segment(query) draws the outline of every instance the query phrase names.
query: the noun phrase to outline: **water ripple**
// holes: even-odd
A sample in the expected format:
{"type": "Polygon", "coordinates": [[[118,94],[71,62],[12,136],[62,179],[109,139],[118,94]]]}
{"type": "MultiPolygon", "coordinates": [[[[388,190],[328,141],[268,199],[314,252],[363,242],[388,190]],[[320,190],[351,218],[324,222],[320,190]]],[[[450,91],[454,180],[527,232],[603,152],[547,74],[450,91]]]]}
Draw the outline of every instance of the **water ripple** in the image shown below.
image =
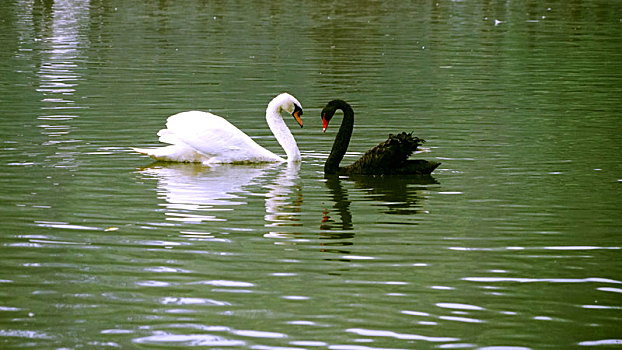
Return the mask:
{"type": "Polygon", "coordinates": [[[165,297],[160,300],[160,304],[161,303],[165,305],[171,304],[178,305],[189,305],[206,304],[220,306],[230,306],[231,304],[227,302],[210,299],[203,298],[189,297],[165,297]]]}
{"type": "Polygon", "coordinates": [[[210,280],[206,281],[193,282],[190,284],[200,284],[213,286],[224,287],[237,287],[235,288],[242,287],[252,287],[256,286],[252,283],[240,281],[224,280],[210,280]]]}
{"type": "Polygon", "coordinates": [[[440,316],[439,319],[451,321],[454,321],[468,323],[484,323],[485,321],[477,319],[471,318],[462,317],[452,316],[440,316]]]}
{"type": "Polygon", "coordinates": [[[622,339],[602,339],[600,340],[588,341],[584,341],[579,343],[580,346],[592,346],[613,345],[622,345],[622,339]]]}
{"type": "Polygon", "coordinates": [[[372,347],[357,345],[330,345],[327,349],[334,350],[407,350],[403,348],[380,348],[372,347]]]}
{"type": "Polygon", "coordinates": [[[622,281],[604,278],[585,278],[581,279],[565,278],[543,278],[539,279],[535,278],[521,278],[499,277],[466,277],[461,279],[466,281],[481,282],[509,282],[532,283],[544,282],[557,283],[605,283],[622,284],[622,281]]]}
{"type": "Polygon", "coordinates": [[[231,340],[223,337],[211,335],[203,334],[177,335],[163,332],[162,334],[158,334],[141,338],[134,339],[132,342],[142,344],[161,344],[159,345],[170,344],[192,346],[242,346],[246,345],[246,342],[239,340],[231,340]]]}
{"type": "Polygon", "coordinates": [[[51,339],[53,337],[43,332],[34,331],[26,330],[0,330],[0,337],[16,337],[30,339],[51,339]]]}
{"type": "Polygon", "coordinates": [[[148,267],[144,269],[144,270],[148,272],[165,273],[190,273],[193,272],[185,269],[177,268],[173,268],[165,266],[158,266],[156,267],[148,267]]]}
{"type": "Polygon", "coordinates": [[[446,337],[431,337],[414,334],[397,333],[397,332],[381,330],[375,330],[359,328],[351,328],[346,330],[346,332],[354,333],[355,334],[364,336],[387,337],[406,340],[418,340],[430,342],[450,342],[459,340],[458,338],[446,337]]]}
{"type": "Polygon", "coordinates": [[[259,331],[255,330],[231,330],[231,333],[238,335],[247,337],[266,338],[286,338],[287,336],[288,335],[282,333],[276,332],[259,331]]]}
{"type": "Polygon", "coordinates": [[[484,310],[484,308],[478,306],[466,304],[452,303],[437,303],[436,306],[443,308],[447,308],[461,310],[484,310]]]}

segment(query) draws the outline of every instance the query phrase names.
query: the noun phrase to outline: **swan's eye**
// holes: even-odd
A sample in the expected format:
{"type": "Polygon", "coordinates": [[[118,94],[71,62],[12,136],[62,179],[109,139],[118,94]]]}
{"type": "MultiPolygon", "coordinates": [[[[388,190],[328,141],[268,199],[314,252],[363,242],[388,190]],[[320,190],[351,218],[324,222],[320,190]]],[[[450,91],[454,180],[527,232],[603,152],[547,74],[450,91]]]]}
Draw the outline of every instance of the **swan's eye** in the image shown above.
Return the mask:
{"type": "Polygon", "coordinates": [[[295,113],[299,115],[299,116],[303,114],[303,111],[301,107],[296,104],[294,104],[294,112],[292,113],[295,113]]]}

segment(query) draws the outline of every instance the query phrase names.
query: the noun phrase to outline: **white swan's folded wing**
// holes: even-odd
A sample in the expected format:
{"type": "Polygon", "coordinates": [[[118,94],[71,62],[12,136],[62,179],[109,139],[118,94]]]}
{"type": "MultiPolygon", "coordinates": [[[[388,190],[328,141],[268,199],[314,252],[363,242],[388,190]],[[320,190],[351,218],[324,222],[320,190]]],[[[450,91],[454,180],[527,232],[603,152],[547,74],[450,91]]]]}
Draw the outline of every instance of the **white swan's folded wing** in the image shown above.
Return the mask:
{"type": "Polygon", "coordinates": [[[246,134],[223,118],[210,113],[197,111],[190,111],[176,114],[168,118],[166,123],[167,129],[160,130],[159,134],[161,142],[177,145],[184,145],[205,156],[204,162],[213,163],[258,162],[264,162],[285,161],[280,157],[260,146],[246,134]]]}

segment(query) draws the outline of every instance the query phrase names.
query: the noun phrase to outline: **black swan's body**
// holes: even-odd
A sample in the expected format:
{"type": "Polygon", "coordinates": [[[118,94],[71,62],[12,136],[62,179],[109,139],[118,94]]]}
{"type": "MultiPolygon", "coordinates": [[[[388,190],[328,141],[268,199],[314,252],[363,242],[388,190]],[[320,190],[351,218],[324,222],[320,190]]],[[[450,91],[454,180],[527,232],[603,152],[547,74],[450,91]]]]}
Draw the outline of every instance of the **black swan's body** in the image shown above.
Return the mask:
{"type": "Polygon", "coordinates": [[[402,174],[429,174],[441,164],[437,162],[420,160],[408,160],[408,158],[424,140],[412,136],[412,133],[403,132],[397,135],[390,134],[388,139],[367,151],[362,157],[352,164],[341,168],[339,164],[343,158],[348,147],[353,130],[354,122],[354,113],[350,105],[342,100],[333,100],[326,105],[322,111],[322,116],[324,132],[336,110],[340,109],[344,112],[343,120],[324,168],[326,174],[360,174],[379,175],[402,174]]]}

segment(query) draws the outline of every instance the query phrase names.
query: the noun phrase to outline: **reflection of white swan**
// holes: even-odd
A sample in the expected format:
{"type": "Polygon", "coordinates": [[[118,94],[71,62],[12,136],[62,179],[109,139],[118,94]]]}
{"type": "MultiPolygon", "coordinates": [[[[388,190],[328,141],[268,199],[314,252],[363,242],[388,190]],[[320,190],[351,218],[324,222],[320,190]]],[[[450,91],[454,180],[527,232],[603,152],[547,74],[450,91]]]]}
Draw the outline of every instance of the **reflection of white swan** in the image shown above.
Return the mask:
{"type": "MultiPolygon", "coordinates": [[[[300,215],[302,202],[301,184],[299,182],[300,163],[288,163],[286,168],[282,169],[281,173],[270,184],[266,186],[269,190],[266,196],[265,202],[266,212],[264,217],[266,222],[265,227],[281,227],[277,230],[283,231],[283,227],[299,226],[300,215]]],[[[287,234],[284,232],[271,232],[263,236],[266,237],[281,237],[287,234]]]]}
{"type": "MultiPolygon", "coordinates": [[[[147,155],[157,160],[179,162],[197,162],[206,164],[221,163],[243,163],[284,162],[285,160],[272,152],[259,145],[246,134],[223,118],[210,113],[197,111],[190,111],[176,114],[167,119],[166,128],[158,132],[159,140],[170,145],[165,147],[153,148],[133,148],[134,151],[147,155]]],[[[285,123],[280,113],[285,110],[294,117],[302,128],[302,122],[300,118],[302,111],[300,103],[291,94],[283,93],[271,100],[266,110],[266,120],[271,130],[279,143],[285,151],[289,162],[296,162],[301,160],[300,153],[293,135],[285,123]]]]}
{"type": "Polygon", "coordinates": [[[165,200],[167,220],[195,222],[208,221],[221,221],[226,219],[220,219],[213,215],[204,215],[208,213],[213,214],[223,210],[233,210],[225,206],[246,204],[244,194],[248,193],[243,187],[254,184],[256,179],[263,174],[266,169],[275,166],[271,164],[259,165],[222,165],[207,167],[199,165],[174,163],[166,164],[159,164],[140,170],[141,174],[157,178],[158,182],[158,195],[165,200]]]}

